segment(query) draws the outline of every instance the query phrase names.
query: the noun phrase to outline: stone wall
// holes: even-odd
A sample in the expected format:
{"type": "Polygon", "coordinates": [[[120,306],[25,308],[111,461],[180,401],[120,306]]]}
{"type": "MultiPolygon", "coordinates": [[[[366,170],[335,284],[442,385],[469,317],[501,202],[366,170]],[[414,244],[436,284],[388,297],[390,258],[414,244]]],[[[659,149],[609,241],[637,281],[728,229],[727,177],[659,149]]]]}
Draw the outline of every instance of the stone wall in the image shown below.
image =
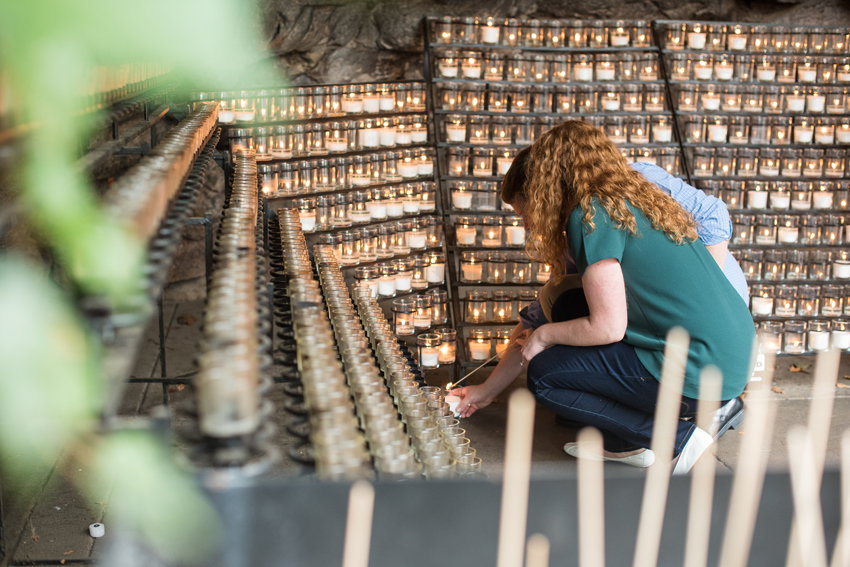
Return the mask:
{"type": "Polygon", "coordinates": [[[484,16],[555,18],[691,19],[804,24],[850,25],[850,0],[629,0],[586,0],[582,1],[556,0],[329,0],[319,3],[308,0],[261,0],[264,30],[270,49],[283,73],[295,84],[338,83],[374,80],[416,79],[422,77],[423,18],[427,16],[484,16]]]}

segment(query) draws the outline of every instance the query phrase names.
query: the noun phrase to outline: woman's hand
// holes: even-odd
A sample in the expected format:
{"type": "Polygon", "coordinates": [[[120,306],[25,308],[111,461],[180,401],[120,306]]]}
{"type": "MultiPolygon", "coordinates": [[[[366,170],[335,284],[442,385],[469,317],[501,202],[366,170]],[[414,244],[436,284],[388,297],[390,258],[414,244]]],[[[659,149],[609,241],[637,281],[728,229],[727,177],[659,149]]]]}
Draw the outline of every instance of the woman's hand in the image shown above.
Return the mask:
{"type": "Polygon", "coordinates": [[[544,326],[534,330],[527,330],[522,336],[518,337],[517,342],[520,346],[524,365],[529,363],[535,356],[552,345],[545,340],[544,326]]]}
{"type": "Polygon", "coordinates": [[[490,404],[493,401],[483,384],[463,387],[460,392],[461,401],[455,410],[464,418],[471,416],[476,411],[490,404]]]}

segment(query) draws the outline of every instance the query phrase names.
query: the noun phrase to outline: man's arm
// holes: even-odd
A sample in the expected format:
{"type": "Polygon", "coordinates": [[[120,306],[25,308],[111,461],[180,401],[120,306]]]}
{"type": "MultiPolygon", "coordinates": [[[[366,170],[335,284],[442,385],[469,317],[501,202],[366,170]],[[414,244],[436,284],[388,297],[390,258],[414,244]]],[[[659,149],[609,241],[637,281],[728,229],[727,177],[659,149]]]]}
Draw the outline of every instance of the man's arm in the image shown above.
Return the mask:
{"type": "Polygon", "coordinates": [[[723,242],[716,244],[706,246],[707,249],[712,256],[721,268],[724,269],[728,253],[728,241],[723,241],[723,242]]]}

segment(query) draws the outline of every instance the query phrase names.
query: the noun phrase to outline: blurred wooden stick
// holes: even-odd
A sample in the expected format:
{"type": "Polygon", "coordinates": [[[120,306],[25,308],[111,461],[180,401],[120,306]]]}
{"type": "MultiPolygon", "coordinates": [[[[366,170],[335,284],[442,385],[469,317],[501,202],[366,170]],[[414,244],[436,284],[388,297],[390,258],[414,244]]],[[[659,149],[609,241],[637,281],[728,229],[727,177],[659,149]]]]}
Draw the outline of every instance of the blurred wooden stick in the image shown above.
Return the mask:
{"type": "Polygon", "coordinates": [[[550,543],[546,536],[538,533],[530,536],[527,543],[526,556],[526,567],[549,567],[550,543]]]}
{"type": "Polygon", "coordinates": [[[797,526],[798,549],[801,559],[801,564],[807,567],[827,567],[827,559],[820,498],[820,482],[815,481],[816,467],[812,437],[809,431],[801,426],[795,426],[788,433],[788,455],[794,505],[794,522],[797,526]]]}
{"type": "Polygon", "coordinates": [[[651,447],[655,455],[655,462],[649,468],[645,483],[633,567],[656,567],[671,471],[670,466],[675,442],[681,402],[681,396],[688,354],[689,336],[682,327],[674,327],[667,334],[658,400],[656,407],[651,447]]]}
{"type": "MultiPolygon", "coordinates": [[[[694,465],[691,482],[684,567],[706,567],[709,544],[716,463],[714,459],[702,458],[694,465]]],[[[718,408],[722,389],[722,375],[718,368],[710,366],[701,371],[699,401],[696,425],[704,431],[711,431],[713,415],[718,408]]]]}
{"type": "Polygon", "coordinates": [[[850,430],[846,430],[842,436],[841,447],[841,525],[837,537],[831,560],[830,567],[850,567],[850,430]]]}
{"type": "Polygon", "coordinates": [[[368,567],[375,493],[372,485],[365,481],[359,479],[350,488],[342,567],[368,567]]]}
{"type": "Polygon", "coordinates": [[[516,567],[522,565],[527,523],[528,501],[535,405],[535,401],[531,393],[523,389],[514,391],[510,396],[508,408],[505,460],[497,560],[497,567],[516,567]]]}
{"type": "Polygon", "coordinates": [[[588,427],[581,430],[577,438],[580,447],[578,463],[578,524],[579,546],[579,567],[605,567],[604,479],[604,462],[597,458],[586,458],[581,455],[603,455],[603,438],[598,429],[588,427]]]}
{"type": "Polygon", "coordinates": [[[776,352],[766,352],[764,377],[761,383],[751,382],[747,397],[749,415],[746,434],[741,445],[739,462],[735,474],[725,528],[719,565],[726,567],[746,567],[749,557],[754,527],[762,490],[769,446],[771,438],[776,408],[769,398],[770,394],[769,387],[772,382],[776,356],[776,352]]]}
{"type": "MultiPolygon", "coordinates": [[[[833,349],[821,351],[817,354],[807,431],[811,439],[812,455],[815,471],[813,480],[816,484],[818,493],[821,485],[834,403],[835,385],[838,378],[838,367],[840,359],[840,351],[833,349]]],[[[800,541],[797,524],[795,515],[791,528],[786,559],[786,567],[793,567],[805,565],[799,545],[800,541]]]]}

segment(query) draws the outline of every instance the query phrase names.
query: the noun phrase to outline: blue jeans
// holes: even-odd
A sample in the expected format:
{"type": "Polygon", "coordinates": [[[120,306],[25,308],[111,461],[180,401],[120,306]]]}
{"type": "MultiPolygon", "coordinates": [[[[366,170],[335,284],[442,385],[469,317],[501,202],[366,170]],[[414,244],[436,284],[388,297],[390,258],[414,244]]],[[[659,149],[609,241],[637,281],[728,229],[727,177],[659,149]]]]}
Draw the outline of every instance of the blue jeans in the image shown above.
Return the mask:
{"type": "MultiPolygon", "coordinates": [[[[609,345],[586,347],[558,345],[545,350],[531,360],[528,367],[528,387],[539,403],[565,418],[595,427],[601,431],[606,452],[623,452],[650,447],[654,422],[654,413],[660,384],[644,367],[632,346],[621,341],[609,345]]],[[[553,307],[553,320],[557,322],[587,315],[586,303],[582,290],[571,290],[558,298],[553,307]]],[[[679,419],[673,456],[679,454],[696,427],[693,423],[679,419]]],[[[694,417],[697,407],[697,400],[682,396],[680,418],[694,417]]]]}

